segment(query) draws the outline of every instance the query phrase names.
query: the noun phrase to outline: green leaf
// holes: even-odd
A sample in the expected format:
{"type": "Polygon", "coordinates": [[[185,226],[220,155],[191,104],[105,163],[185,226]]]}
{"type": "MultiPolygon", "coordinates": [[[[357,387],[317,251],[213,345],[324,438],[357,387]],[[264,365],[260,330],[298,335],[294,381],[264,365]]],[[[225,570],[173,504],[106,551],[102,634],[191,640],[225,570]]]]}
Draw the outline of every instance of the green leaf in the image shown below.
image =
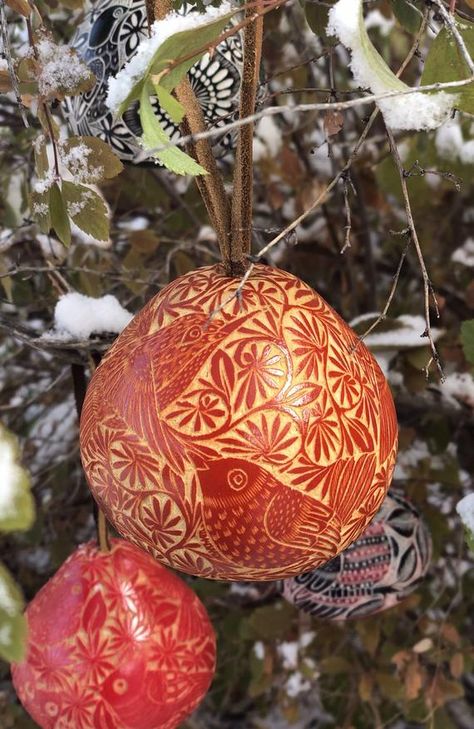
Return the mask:
{"type": "Polygon", "coordinates": [[[182,121],[185,111],[183,106],[172,95],[169,91],[159,84],[156,84],[154,88],[161,107],[168,114],[172,121],[178,124],[182,121]]]}
{"type": "Polygon", "coordinates": [[[153,83],[162,87],[171,92],[194,64],[207,52],[198,50],[212,44],[219,36],[233,15],[229,13],[218,19],[191,29],[177,33],[167,39],[158,47],[142,77],[135,85],[125,100],[120,106],[118,112],[119,116],[123,115],[132,102],[142,97],[143,88],[150,78],[154,76],[153,83]],[[178,64],[169,73],[167,70],[171,64],[178,59],[189,56],[193,54],[191,58],[178,64]]]}
{"type": "Polygon", "coordinates": [[[30,207],[32,216],[36,223],[39,225],[41,232],[46,234],[50,231],[52,226],[51,222],[50,207],[50,190],[48,189],[43,193],[39,193],[35,191],[32,191],[30,197],[30,207]]]}
{"type": "Polygon", "coordinates": [[[326,29],[328,23],[329,11],[329,4],[334,4],[336,0],[330,0],[322,4],[311,2],[304,2],[304,12],[306,20],[309,26],[314,33],[323,40],[326,45],[335,45],[338,41],[332,36],[327,36],[326,29]]]}
{"type": "Polygon", "coordinates": [[[415,8],[419,5],[411,0],[391,0],[394,14],[397,19],[402,26],[411,33],[415,34],[419,30],[422,19],[422,13],[415,8]]]}
{"type": "Polygon", "coordinates": [[[465,528],[465,539],[468,546],[470,550],[474,553],[474,534],[471,530],[466,527],[465,528]]]}
{"type": "Polygon", "coordinates": [[[96,239],[100,241],[107,241],[109,238],[109,215],[107,207],[102,197],[96,192],[85,186],[63,180],[62,189],[63,198],[66,205],[67,213],[80,230],[96,239]]]}
{"type": "Polygon", "coordinates": [[[79,136],[70,138],[61,145],[61,160],[74,177],[78,177],[77,181],[87,184],[97,183],[106,179],[110,179],[120,174],[123,169],[123,165],[107,143],[95,137],[89,136],[79,136]]]}
{"type": "Polygon", "coordinates": [[[44,179],[46,177],[49,170],[49,164],[47,154],[46,138],[43,136],[35,141],[34,146],[35,168],[37,176],[41,179],[44,179]]]}
{"type": "Polygon", "coordinates": [[[469,320],[465,321],[461,324],[461,340],[466,360],[473,364],[474,364],[474,319],[469,320]]]}
{"type": "Polygon", "coordinates": [[[30,480],[27,473],[18,462],[19,456],[19,448],[16,438],[0,424],[0,470],[2,474],[1,487],[2,494],[0,516],[0,531],[5,532],[29,529],[34,519],[34,503],[30,489],[30,480]]]}
{"type": "MultiPolygon", "coordinates": [[[[166,133],[162,128],[154,112],[150,99],[150,86],[144,86],[140,100],[140,109],[139,113],[143,132],[142,138],[145,149],[151,149],[170,143],[170,139],[166,133]]],[[[184,175],[188,174],[193,176],[198,175],[207,174],[207,171],[188,155],[176,147],[170,147],[154,154],[166,168],[177,174],[184,175]]]]}
{"type": "Polygon", "coordinates": [[[24,605],[22,596],[19,589],[4,566],[0,564],[0,657],[7,661],[20,661],[24,657],[27,628],[26,620],[22,613],[24,605]]]}
{"type": "Polygon", "coordinates": [[[54,183],[50,189],[49,194],[49,208],[51,219],[51,226],[55,231],[61,241],[64,245],[69,246],[71,241],[71,233],[69,220],[65,202],[60,189],[56,182],[54,183]]]}
{"type": "MultiPolygon", "coordinates": [[[[471,73],[454,37],[446,28],[442,28],[431,45],[424,66],[421,82],[424,85],[441,82],[459,81],[470,77],[471,73]]],[[[446,93],[453,93],[458,95],[456,108],[468,114],[474,114],[474,81],[466,86],[452,89],[446,89],[446,93]]],[[[456,22],[457,28],[463,39],[470,55],[474,58],[474,23],[464,20],[456,22]]]]}

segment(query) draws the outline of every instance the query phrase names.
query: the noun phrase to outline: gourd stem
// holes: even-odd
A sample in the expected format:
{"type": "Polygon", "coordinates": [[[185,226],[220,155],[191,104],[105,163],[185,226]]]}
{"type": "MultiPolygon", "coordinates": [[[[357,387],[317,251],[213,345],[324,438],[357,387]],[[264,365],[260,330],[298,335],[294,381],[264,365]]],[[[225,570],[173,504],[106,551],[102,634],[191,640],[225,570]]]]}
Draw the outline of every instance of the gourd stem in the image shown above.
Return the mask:
{"type": "MultiPolygon", "coordinates": [[[[233,188],[233,196],[231,220],[231,237],[232,259],[241,260],[250,253],[252,240],[253,180],[253,139],[254,123],[249,123],[239,127],[233,188]]],[[[257,0],[251,7],[245,7],[245,19],[253,19],[244,29],[243,71],[240,94],[240,120],[251,117],[254,113],[259,80],[263,34],[263,0],[257,0]]]]}
{"type": "MultiPolygon", "coordinates": [[[[216,233],[225,269],[228,270],[231,258],[230,237],[230,222],[231,218],[230,205],[226,194],[222,177],[220,173],[208,139],[204,139],[188,145],[188,151],[196,160],[199,164],[207,170],[208,174],[195,178],[198,188],[207,210],[212,225],[216,233]]],[[[207,131],[203,113],[195,94],[187,78],[181,81],[176,90],[177,98],[183,106],[186,114],[182,129],[184,134],[196,134],[207,131]]],[[[150,23],[153,19],[161,20],[172,11],[172,4],[170,0],[153,0],[153,9],[149,1],[147,11],[150,23]]]]}
{"type": "Polygon", "coordinates": [[[108,530],[107,520],[102,510],[98,507],[97,529],[97,533],[99,548],[101,552],[110,552],[111,547],[108,530]]]}

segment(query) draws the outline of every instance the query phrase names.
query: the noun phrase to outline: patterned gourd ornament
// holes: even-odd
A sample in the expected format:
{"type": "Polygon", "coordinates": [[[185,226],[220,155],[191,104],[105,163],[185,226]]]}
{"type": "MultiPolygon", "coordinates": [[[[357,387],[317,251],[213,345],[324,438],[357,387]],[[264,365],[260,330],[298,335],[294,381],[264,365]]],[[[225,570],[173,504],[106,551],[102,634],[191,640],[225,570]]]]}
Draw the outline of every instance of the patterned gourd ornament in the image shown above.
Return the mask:
{"type": "Polygon", "coordinates": [[[386,497],[378,514],[362,536],[340,555],[319,568],[283,582],[283,596],[298,608],[319,618],[341,621],[352,618],[366,617],[395,606],[416,588],[427,572],[431,558],[431,537],[416,508],[393,488],[386,497]]]}
{"type": "Polygon", "coordinates": [[[270,580],[297,575],[332,558],[360,536],[380,507],[390,483],[396,454],[397,422],[389,387],[373,356],[337,314],[319,295],[296,277],[265,265],[256,265],[238,298],[233,297],[240,280],[224,276],[218,266],[205,267],[184,275],[166,287],[144,307],[114,343],[93,376],[86,397],[81,422],[81,456],[92,494],[120,534],[171,567],[202,577],[236,580],[270,580]]]}
{"type": "MultiPolygon", "coordinates": [[[[146,9],[144,0],[98,0],[79,26],[71,41],[71,45],[86,63],[97,78],[97,83],[87,92],[65,100],[64,108],[69,124],[75,134],[95,136],[107,142],[122,160],[130,161],[143,152],[139,142],[142,132],[138,112],[138,106],[136,102],[117,120],[106,105],[109,77],[115,76],[136,53],[140,41],[148,37],[146,9]]],[[[233,115],[238,111],[240,82],[242,69],[242,50],[240,33],[225,39],[216,49],[212,57],[207,53],[189,71],[190,81],[200,103],[207,123],[211,127],[219,127],[233,120],[233,115]]],[[[156,115],[162,126],[174,142],[180,135],[178,127],[161,108],[155,96],[151,100],[156,115]]],[[[234,133],[223,134],[219,137],[213,137],[214,151],[220,157],[233,145],[234,133]]],[[[185,3],[181,8],[183,15],[192,11],[194,5],[185,3]]]]}
{"type": "Polygon", "coordinates": [[[44,729],[174,729],[190,714],[206,694],[214,674],[215,664],[215,637],[204,606],[183,581],[165,569],[144,552],[121,540],[113,540],[111,552],[100,552],[93,542],[77,549],[38,593],[27,608],[28,634],[27,655],[23,662],[12,665],[13,684],[22,703],[37,724],[44,729]]]}

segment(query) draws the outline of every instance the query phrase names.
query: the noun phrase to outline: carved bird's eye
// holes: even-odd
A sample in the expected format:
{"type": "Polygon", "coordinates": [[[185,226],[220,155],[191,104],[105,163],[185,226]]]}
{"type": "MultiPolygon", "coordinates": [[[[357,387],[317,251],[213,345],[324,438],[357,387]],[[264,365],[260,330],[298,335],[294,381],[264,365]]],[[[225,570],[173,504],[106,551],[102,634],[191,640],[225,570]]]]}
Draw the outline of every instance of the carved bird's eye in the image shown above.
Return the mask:
{"type": "Polygon", "coordinates": [[[197,340],[201,337],[202,333],[202,329],[200,325],[197,324],[190,327],[184,334],[181,340],[183,344],[191,343],[197,340]]]}
{"type": "Polygon", "coordinates": [[[242,489],[246,486],[248,482],[248,478],[247,474],[244,470],[237,468],[230,470],[227,477],[228,484],[232,489],[237,491],[242,489]]]}

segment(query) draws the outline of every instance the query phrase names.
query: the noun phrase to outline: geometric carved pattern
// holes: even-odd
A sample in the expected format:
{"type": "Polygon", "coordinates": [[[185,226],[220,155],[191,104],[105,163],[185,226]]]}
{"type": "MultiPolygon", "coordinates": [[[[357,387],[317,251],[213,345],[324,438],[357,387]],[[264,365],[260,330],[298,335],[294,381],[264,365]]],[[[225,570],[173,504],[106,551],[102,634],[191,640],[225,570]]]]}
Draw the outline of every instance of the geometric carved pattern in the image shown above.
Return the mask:
{"type": "Polygon", "coordinates": [[[319,618],[341,621],[352,618],[365,617],[394,606],[415,589],[427,572],[431,557],[431,537],[417,509],[398,492],[391,489],[374,520],[360,538],[338,556],[319,568],[283,582],[283,596],[297,607],[319,618]]]}
{"type": "Polygon", "coordinates": [[[212,579],[269,580],[297,575],[334,557],[362,533],[383,502],[391,480],[397,445],[397,421],[389,387],[373,356],[330,306],[300,279],[280,270],[258,264],[237,299],[232,297],[240,281],[223,276],[218,267],[205,267],[180,277],[151,300],[117,339],[94,374],[87,393],[81,421],[81,451],[84,468],[94,497],[119,532],[173,568],[212,579]]]}
{"type": "Polygon", "coordinates": [[[38,725],[45,729],[174,729],[191,713],[205,695],[214,675],[215,661],[215,637],[204,606],[182,580],[166,570],[148,555],[122,540],[113,540],[111,552],[100,552],[93,542],[80,546],[37,594],[26,610],[29,628],[27,656],[23,662],[12,665],[13,683],[22,703],[38,725]]]}
{"type": "MultiPolygon", "coordinates": [[[[109,144],[117,155],[124,161],[133,161],[137,154],[144,152],[139,142],[142,132],[136,101],[125,112],[123,117],[116,119],[106,104],[109,78],[115,76],[135,55],[140,42],[148,37],[148,29],[145,0],[98,0],[78,27],[70,44],[89,67],[97,80],[93,88],[82,94],[64,100],[64,110],[74,134],[96,136],[109,144]]],[[[217,128],[232,121],[239,106],[239,95],[242,64],[241,34],[236,33],[220,43],[213,54],[207,53],[188,71],[188,78],[200,104],[206,122],[209,127],[217,128]]],[[[162,127],[174,142],[180,137],[179,128],[161,107],[156,96],[151,96],[150,100],[155,114],[162,127]]],[[[221,157],[233,144],[234,132],[211,138],[215,153],[221,157]]],[[[193,5],[185,4],[180,9],[180,14],[187,14],[193,10],[193,5]]]]}

